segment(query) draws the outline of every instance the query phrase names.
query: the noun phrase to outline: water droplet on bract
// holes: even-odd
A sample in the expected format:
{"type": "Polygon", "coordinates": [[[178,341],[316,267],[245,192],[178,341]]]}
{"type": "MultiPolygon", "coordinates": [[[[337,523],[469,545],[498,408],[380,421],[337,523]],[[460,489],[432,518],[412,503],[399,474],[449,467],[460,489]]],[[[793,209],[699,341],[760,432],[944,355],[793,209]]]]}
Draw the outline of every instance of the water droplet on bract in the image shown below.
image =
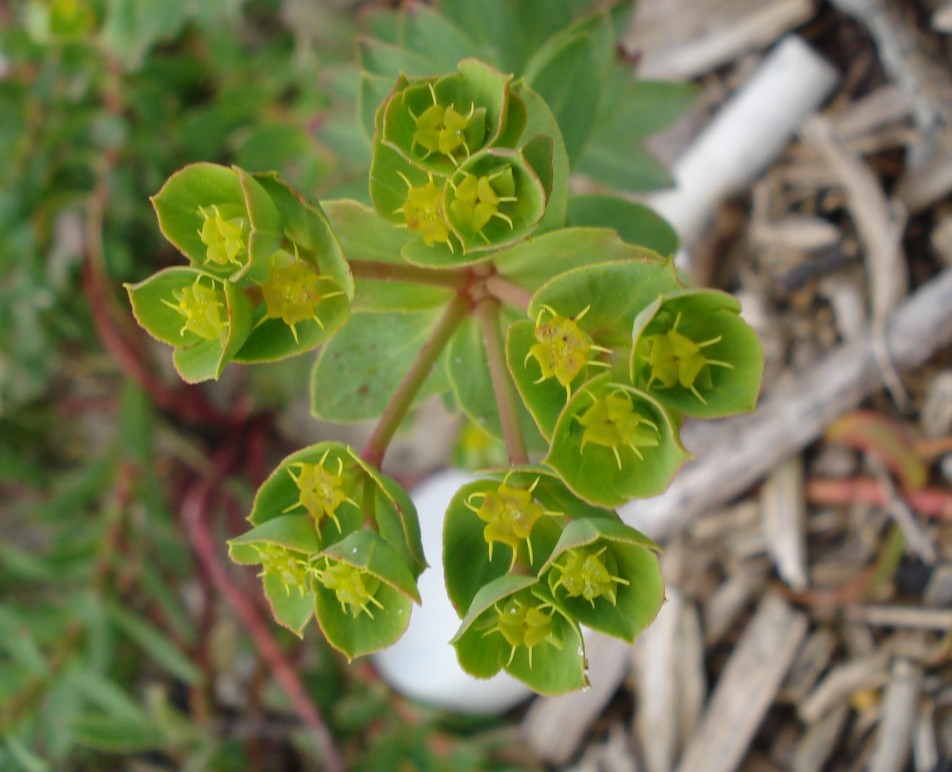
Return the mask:
{"type": "Polygon", "coordinates": [[[462,361],[460,357],[456,357],[455,360],[454,360],[456,364],[460,364],[462,361]]]}
{"type": "Polygon", "coordinates": [[[579,645],[577,648],[577,655],[581,658],[584,654],[583,648],[579,645]]]}
{"type": "Polygon", "coordinates": [[[355,546],[352,550],[352,554],[356,554],[358,550],[355,546]]]}

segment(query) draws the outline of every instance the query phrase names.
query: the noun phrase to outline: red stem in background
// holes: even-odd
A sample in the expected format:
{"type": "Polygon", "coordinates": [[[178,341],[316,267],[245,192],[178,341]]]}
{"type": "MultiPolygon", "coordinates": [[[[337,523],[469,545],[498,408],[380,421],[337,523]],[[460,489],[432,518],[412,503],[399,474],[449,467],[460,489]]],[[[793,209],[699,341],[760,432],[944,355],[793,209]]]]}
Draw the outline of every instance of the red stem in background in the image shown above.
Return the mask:
{"type": "MultiPolygon", "coordinates": [[[[889,504],[890,494],[877,480],[870,478],[827,479],[816,478],[806,481],[806,495],[809,502],[821,505],[846,505],[856,502],[878,505],[889,504]]],[[[902,492],[901,496],[912,509],[928,516],[952,520],[952,491],[939,488],[926,488],[918,490],[902,492]]]]}

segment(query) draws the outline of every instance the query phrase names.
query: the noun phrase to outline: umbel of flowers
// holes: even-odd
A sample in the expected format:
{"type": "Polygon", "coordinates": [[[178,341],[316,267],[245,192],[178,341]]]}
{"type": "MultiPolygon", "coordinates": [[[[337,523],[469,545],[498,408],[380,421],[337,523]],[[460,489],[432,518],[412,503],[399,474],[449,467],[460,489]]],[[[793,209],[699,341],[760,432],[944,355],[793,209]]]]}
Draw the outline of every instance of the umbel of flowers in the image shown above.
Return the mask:
{"type": "Polygon", "coordinates": [[[184,257],[189,265],[165,269],[138,284],[127,286],[135,318],[153,337],[172,346],[174,366],[185,381],[194,382],[217,378],[230,361],[253,363],[273,361],[314,349],[347,322],[355,283],[337,240],[319,204],[303,198],[275,175],[252,175],[240,169],[199,162],[175,173],[153,199],[161,231],[184,257]]]}
{"type": "Polygon", "coordinates": [[[375,116],[374,152],[370,175],[370,196],[378,212],[395,225],[408,229],[413,236],[402,249],[403,258],[422,265],[447,267],[468,264],[491,252],[526,237],[542,221],[552,184],[554,136],[527,130],[530,116],[525,97],[528,89],[480,62],[472,59],[460,62],[458,72],[440,77],[410,79],[402,76],[375,116]]]}
{"type": "Polygon", "coordinates": [[[309,392],[314,415],[333,420],[379,419],[363,450],[328,441],[288,455],[260,488],[252,506],[249,531],[228,542],[234,562],[255,567],[277,622],[301,636],[313,616],[327,641],[350,659],[387,647],[404,633],[425,565],[416,512],[405,490],[380,471],[386,449],[404,418],[422,397],[440,394],[487,434],[503,440],[510,462],[459,489],[445,514],[443,552],[447,592],[462,621],[452,643],[464,670],[482,678],[506,670],[541,693],[558,694],[587,684],[583,626],[632,642],[657,613],[665,597],[655,544],[619,519],[615,506],[663,492],[688,454],[678,437],[683,417],[712,418],[754,408],[763,368],[762,352],[735,299],[722,292],[684,287],[670,260],[673,233],[663,255],[649,234],[667,226],[636,205],[608,197],[569,198],[569,157],[553,114],[534,90],[476,60],[466,59],[450,75],[399,79],[374,115],[369,191],[372,208],[351,200],[311,201],[276,176],[199,163],[175,173],[153,199],[161,230],[186,260],[128,288],[134,313],[143,328],[172,347],[175,366],[187,382],[218,378],[227,363],[269,363],[319,347],[309,392]],[[631,222],[652,222],[643,247],[631,222]]]}

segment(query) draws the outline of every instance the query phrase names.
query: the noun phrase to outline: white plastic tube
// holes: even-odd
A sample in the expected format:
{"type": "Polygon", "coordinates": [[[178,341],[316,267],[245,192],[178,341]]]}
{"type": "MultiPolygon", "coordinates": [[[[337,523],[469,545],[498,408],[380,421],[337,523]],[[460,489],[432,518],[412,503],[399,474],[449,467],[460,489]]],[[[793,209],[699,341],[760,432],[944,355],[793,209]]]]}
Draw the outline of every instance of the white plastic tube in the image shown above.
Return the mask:
{"type": "Polygon", "coordinates": [[[672,170],[675,188],[650,196],[649,205],[670,222],[679,234],[684,248],[690,249],[703,234],[719,205],[730,196],[748,187],[787,146],[799,125],[821,105],[837,82],[837,74],[834,68],[797,36],[787,36],[767,55],[752,76],[723,107],[675,164],[672,170]]]}

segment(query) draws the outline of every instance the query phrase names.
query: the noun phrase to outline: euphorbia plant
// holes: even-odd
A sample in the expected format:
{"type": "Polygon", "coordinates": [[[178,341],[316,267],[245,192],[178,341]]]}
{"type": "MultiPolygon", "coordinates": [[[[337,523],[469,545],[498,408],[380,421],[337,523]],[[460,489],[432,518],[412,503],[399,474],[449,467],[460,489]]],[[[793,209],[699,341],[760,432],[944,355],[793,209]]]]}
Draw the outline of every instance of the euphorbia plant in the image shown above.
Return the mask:
{"type": "Polygon", "coordinates": [[[208,164],[192,164],[173,175],[153,200],[161,229],[190,264],[164,270],[128,289],[137,319],[153,336],[173,346],[174,365],[187,382],[217,378],[228,363],[272,362],[319,348],[310,384],[313,412],[326,419],[377,419],[376,429],[362,450],[331,441],[300,450],[283,461],[256,494],[249,531],[229,543],[234,561],[257,566],[277,621],[300,636],[313,616],[330,644],[351,658],[387,647],[406,630],[424,563],[416,513],[407,492],[380,471],[389,442],[413,405],[427,395],[440,394],[488,432],[504,439],[510,466],[489,471],[457,492],[444,518],[444,555],[447,592],[462,621],[453,642],[464,670],[483,678],[505,669],[541,693],[561,693],[587,684],[582,625],[632,642],[659,610],[664,594],[654,543],[621,521],[613,507],[664,490],[687,454],[678,439],[682,416],[713,417],[754,408],[763,362],[757,340],[728,294],[685,287],[656,237],[630,244],[612,226],[622,221],[628,238],[645,210],[610,196],[569,199],[570,163],[558,122],[544,100],[527,84],[474,59],[463,59],[455,72],[436,77],[400,77],[374,115],[369,188],[373,209],[353,200],[312,201],[275,176],[208,164]]]}

